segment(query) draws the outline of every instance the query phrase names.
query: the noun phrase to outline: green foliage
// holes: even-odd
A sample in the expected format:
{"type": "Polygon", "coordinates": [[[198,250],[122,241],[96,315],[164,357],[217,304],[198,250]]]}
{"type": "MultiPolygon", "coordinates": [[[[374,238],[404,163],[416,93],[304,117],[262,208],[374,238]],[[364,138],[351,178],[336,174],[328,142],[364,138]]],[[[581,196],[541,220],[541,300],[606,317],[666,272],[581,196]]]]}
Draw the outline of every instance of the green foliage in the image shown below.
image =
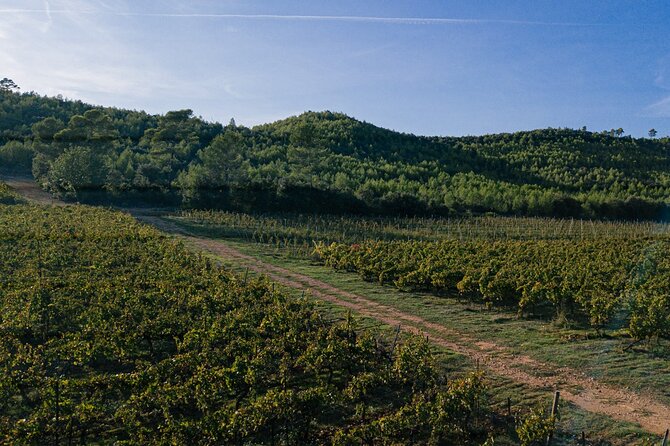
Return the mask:
{"type": "Polygon", "coordinates": [[[351,215],[278,213],[274,214],[249,214],[227,211],[205,210],[183,210],[174,217],[201,226],[209,230],[219,231],[222,236],[243,238],[251,240],[254,232],[262,232],[269,237],[301,242],[306,241],[311,246],[315,241],[352,243],[368,240],[397,240],[406,239],[429,240],[451,239],[460,240],[575,240],[651,238],[670,232],[670,224],[663,222],[632,222],[565,219],[488,216],[459,218],[360,216],[351,215]]]}
{"type": "Polygon", "coordinates": [[[35,139],[40,141],[49,142],[53,141],[56,134],[57,134],[63,130],[65,126],[62,122],[54,117],[48,117],[32,125],[32,132],[35,139]]]}
{"type": "Polygon", "coordinates": [[[485,420],[477,410],[486,390],[480,374],[444,381],[426,341],[409,339],[392,349],[371,333],[358,328],[351,317],[339,323],[326,322],[307,302],[279,293],[265,281],[244,279],[226,272],[167,237],[121,213],[79,206],[62,207],[0,206],[0,390],[0,443],[27,444],[287,444],[360,443],[374,438],[382,444],[421,443],[479,444],[471,425],[485,420]]]}
{"type": "Polygon", "coordinates": [[[7,93],[20,90],[20,87],[12,80],[6,77],[0,80],[0,93],[7,93]]]}
{"type": "MultiPolygon", "coordinates": [[[[392,284],[401,289],[428,290],[437,293],[457,293],[491,306],[497,305],[516,306],[521,315],[539,308],[553,308],[555,314],[578,320],[585,318],[596,328],[608,323],[617,312],[625,309],[626,296],[635,283],[632,271],[644,262],[648,239],[625,239],[520,241],[444,240],[435,242],[415,241],[370,241],[352,245],[333,243],[329,245],[321,243],[315,247],[315,256],[326,265],[338,269],[358,272],[364,279],[392,284]]],[[[631,333],[636,337],[649,335],[668,336],[668,321],[670,317],[666,276],[649,275],[638,287],[633,305],[630,323],[631,333]]],[[[657,242],[657,256],[661,257],[670,251],[670,245],[666,239],[657,242]]]]}
{"type": "Polygon", "coordinates": [[[107,175],[107,166],[105,160],[102,155],[96,153],[93,149],[85,147],[73,147],[65,150],[51,165],[47,177],[48,183],[53,190],[61,193],[77,189],[94,188],[102,182],[103,182],[107,175]]]}
{"type": "Polygon", "coordinates": [[[521,446],[540,446],[546,444],[547,438],[554,434],[555,426],[555,417],[546,415],[542,409],[531,409],[529,413],[517,421],[516,432],[519,438],[521,446]]]}
{"type": "MultiPolygon", "coordinates": [[[[49,166],[66,150],[78,146],[90,147],[108,160],[111,171],[94,186],[111,194],[151,190],[171,198],[178,191],[183,202],[192,206],[249,209],[449,215],[490,212],[519,215],[640,219],[658,219],[670,202],[670,163],[667,138],[631,138],[620,131],[592,133],[583,130],[551,129],[476,137],[449,138],[423,137],[389,131],[335,112],[311,112],[254,128],[205,122],[187,110],[173,111],[161,116],[111,108],[99,109],[81,103],[26,94],[6,92],[0,96],[0,144],[15,141],[33,146],[40,168],[35,170],[41,183],[49,186],[49,166]]],[[[76,191],[91,188],[89,183],[72,185],[76,191]]],[[[28,165],[22,157],[19,166],[28,165]]]]}
{"type": "Polygon", "coordinates": [[[7,205],[23,203],[25,201],[17,195],[11,188],[4,183],[0,182],[0,205],[7,205]]]}
{"type": "Polygon", "coordinates": [[[31,169],[34,152],[30,142],[25,143],[17,141],[11,141],[3,146],[0,146],[0,169],[13,169],[23,171],[31,169]]]}
{"type": "Polygon", "coordinates": [[[630,308],[631,314],[629,327],[631,335],[638,340],[657,338],[661,337],[666,338],[670,338],[670,288],[667,278],[667,266],[664,265],[664,275],[645,282],[634,290],[630,308]]]}
{"type": "Polygon", "coordinates": [[[66,101],[61,98],[54,98],[44,97],[31,93],[18,94],[19,93],[5,93],[0,95],[0,145],[12,140],[23,141],[32,137],[32,126],[43,119],[50,117],[62,122],[67,122],[72,115],[83,113],[92,107],[84,104],[79,101],[66,101]]]}
{"type": "Polygon", "coordinates": [[[244,187],[249,167],[248,162],[244,157],[244,144],[242,135],[230,127],[222,134],[214,138],[211,144],[198,152],[197,157],[199,163],[190,165],[187,171],[181,173],[175,182],[183,191],[184,200],[189,203],[200,198],[199,194],[201,190],[222,192],[231,189],[244,187]]]}
{"type": "Polygon", "coordinates": [[[239,239],[274,246],[278,254],[318,260],[334,268],[357,272],[367,280],[391,284],[403,290],[426,290],[439,294],[455,295],[491,306],[515,307],[521,314],[547,315],[550,311],[559,318],[578,323],[587,322],[599,329],[610,325],[615,319],[618,329],[628,322],[631,335],[636,339],[670,337],[670,274],[668,228],[666,223],[629,223],[529,218],[479,217],[466,219],[366,217],[291,214],[255,215],[215,211],[183,211],[172,218],[192,231],[205,233],[210,236],[239,239]]]}

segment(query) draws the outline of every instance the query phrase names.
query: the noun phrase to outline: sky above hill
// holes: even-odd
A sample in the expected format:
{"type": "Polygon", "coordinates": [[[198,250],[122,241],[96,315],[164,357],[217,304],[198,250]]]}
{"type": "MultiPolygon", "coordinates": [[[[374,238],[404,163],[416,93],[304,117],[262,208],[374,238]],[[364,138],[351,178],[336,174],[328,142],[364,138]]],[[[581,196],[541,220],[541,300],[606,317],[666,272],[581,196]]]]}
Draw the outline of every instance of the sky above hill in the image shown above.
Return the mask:
{"type": "Polygon", "coordinates": [[[417,134],[438,135],[483,134],[548,127],[583,127],[596,131],[619,127],[634,135],[643,137],[652,126],[662,135],[670,135],[670,3],[666,0],[461,0],[407,1],[385,0],[244,0],[0,0],[0,77],[12,77],[24,90],[157,113],[188,107],[206,119],[226,122],[233,116],[238,123],[251,126],[311,110],[335,110],[384,127],[417,134]]]}

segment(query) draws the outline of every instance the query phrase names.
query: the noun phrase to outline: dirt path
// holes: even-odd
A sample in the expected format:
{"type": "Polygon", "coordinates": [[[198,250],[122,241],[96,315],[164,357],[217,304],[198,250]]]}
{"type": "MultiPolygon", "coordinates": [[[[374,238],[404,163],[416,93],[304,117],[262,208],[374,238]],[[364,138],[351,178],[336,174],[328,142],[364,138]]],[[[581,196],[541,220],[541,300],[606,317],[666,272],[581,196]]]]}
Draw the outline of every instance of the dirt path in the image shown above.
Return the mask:
{"type": "Polygon", "coordinates": [[[327,283],[299,273],[267,263],[234,249],[220,241],[193,236],[174,224],[154,216],[137,215],[138,219],[179,236],[195,247],[234,261],[285,286],[301,290],[307,290],[315,297],[393,326],[399,325],[403,330],[427,337],[431,342],[471,358],[492,373],[538,389],[560,390],[562,398],[587,411],[602,414],[617,420],[639,424],[643,429],[661,436],[670,425],[670,408],[647,397],[600,383],[576,370],[568,368],[558,368],[524,355],[515,355],[506,348],[491,342],[482,342],[414,315],[408,314],[358,295],[337,288],[327,283]]]}
{"type": "MultiPolygon", "coordinates": [[[[477,341],[464,334],[368,299],[362,296],[344,291],[317,279],[267,263],[232,248],[220,241],[193,236],[178,226],[142,209],[126,209],[139,220],[181,237],[194,247],[237,262],[255,272],[266,275],[272,280],[294,289],[307,290],[315,297],[393,326],[399,325],[403,330],[427,337],[431,342],[471,358],[492,373],[535,388],[550,390],[561,390],[562,397],[584,410],[605,415],[617,420],[639,424],[643,429],[656,434],[663,434],[670,423],[670,408],[651,399],[632,392],[602,384],[573,369],[554,367],[524,355],[515,355],[506,348],[491,342],[477,341]]],[[[36,203],[54,205],[66,205],[38,187],[33,179],[25,177],[3,176],[2,180],[24,197],[36,203]]]]}
{"type": "Polygon", "coordinates": [[[33,178],[28,176],[3,175],[0,179],[19,194],[30,201],[40,204],[47,205],[52,205],[63,206],[68,204],[55,198],[49,193],[43,190],[38,186],[33,178]]]}

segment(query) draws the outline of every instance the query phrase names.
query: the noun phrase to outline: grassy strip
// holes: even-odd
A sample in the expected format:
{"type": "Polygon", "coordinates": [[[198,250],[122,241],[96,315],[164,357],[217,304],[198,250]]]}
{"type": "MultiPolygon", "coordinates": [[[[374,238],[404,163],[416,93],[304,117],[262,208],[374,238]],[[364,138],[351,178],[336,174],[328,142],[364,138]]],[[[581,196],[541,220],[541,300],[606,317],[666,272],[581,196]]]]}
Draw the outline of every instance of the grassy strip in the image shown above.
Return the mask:
{"type": "MultiPolygon", "coordinates": [[[[364,295],[371,300],[386,304],[403,311],[463,332],[472,337],[483,340],[495,338],[497,343],[509,347],[513,353],[525,354],[546,363],[577,368],[592,376],[614,385],[630,384],[633,376],[642,378],[632,390],[652,391],[662,387],[668,378],[659,373],[652,375],[646,372],[657,366],[667,366],[663,358],[644,352],[623,352],[626,340],[617,337],[608,339],[595,336],[595,332],[558,327],[544,321],[519,320],[514,315],[495,311],[482,311],[460,303],[456,299],[440,297],[419,293],[406,293],[390,288],[364,282],[354,274],[337,272],[302,259],[288,258],[273,248],[244,241],[225,240],[226,244],[244,253],[264,261],[325,282],[346,291],[364,295]],[[628,363],[632,368],[613,367],[618,362],[628,363]]],[[[591,440],[604,440],[611,444],[630,444],[647,434],[634,425],[584,411],[571,404],[564,404],[559,425],[560,434],[556,444],[572,444],[583,430],[591,440]]],[[[508,397],[515,407],[547,406],[551,399],[551,389],[543,390],[533,389],[505,378],[490,375],[491,388],[496,390],[490,397],[490,404],[505,415],[508,397]]],[[[470,359],[435,347],[449,360],[444,362],[449,373],[459,374],[472,369],[474,365],[470,359]]],[[[318,308],[330,317],[343,317],[345,311],[331,304],[318,301],[318,308]]],[[[246,265],[219,258],[229,268],[245,271],[246,265]]],[[[377,324],[377,327],[388,336],[394,328],[377,324]]],[[[375,324],[371,319],[362,318],[364,324],[375,324]]],[[[297,295],[301,291],[289,290],[297,295]]]]}

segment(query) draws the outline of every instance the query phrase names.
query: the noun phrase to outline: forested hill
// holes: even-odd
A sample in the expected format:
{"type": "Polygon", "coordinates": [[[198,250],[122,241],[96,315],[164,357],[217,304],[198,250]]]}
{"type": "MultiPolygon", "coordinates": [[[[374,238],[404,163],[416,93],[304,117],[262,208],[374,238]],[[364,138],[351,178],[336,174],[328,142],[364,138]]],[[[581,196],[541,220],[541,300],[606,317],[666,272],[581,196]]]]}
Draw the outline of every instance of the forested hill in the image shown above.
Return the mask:
{"type": "Polygon", "coordinates": [[[0,92],[0,165],[1,169],[31,172],[43,187],[67,198],[82,200],[146,201],[202,207],[227,207],[246,210],[284,210],[413,214],[424,213],[444,215],[491,212],[503,214],[619,218],[664,218],[670,202],[670,140],[666,138],[632,138],[613,131],[594,133],[584,130],[550,129],[473,137],[425,137],[391,131],[333,112],[311,112],[254,128],[206,122],[187,109],[160,115],[110,108],[98,108],[79,102],[44,97],[31,93],[20,94],[6,89],[0,92]]]}

